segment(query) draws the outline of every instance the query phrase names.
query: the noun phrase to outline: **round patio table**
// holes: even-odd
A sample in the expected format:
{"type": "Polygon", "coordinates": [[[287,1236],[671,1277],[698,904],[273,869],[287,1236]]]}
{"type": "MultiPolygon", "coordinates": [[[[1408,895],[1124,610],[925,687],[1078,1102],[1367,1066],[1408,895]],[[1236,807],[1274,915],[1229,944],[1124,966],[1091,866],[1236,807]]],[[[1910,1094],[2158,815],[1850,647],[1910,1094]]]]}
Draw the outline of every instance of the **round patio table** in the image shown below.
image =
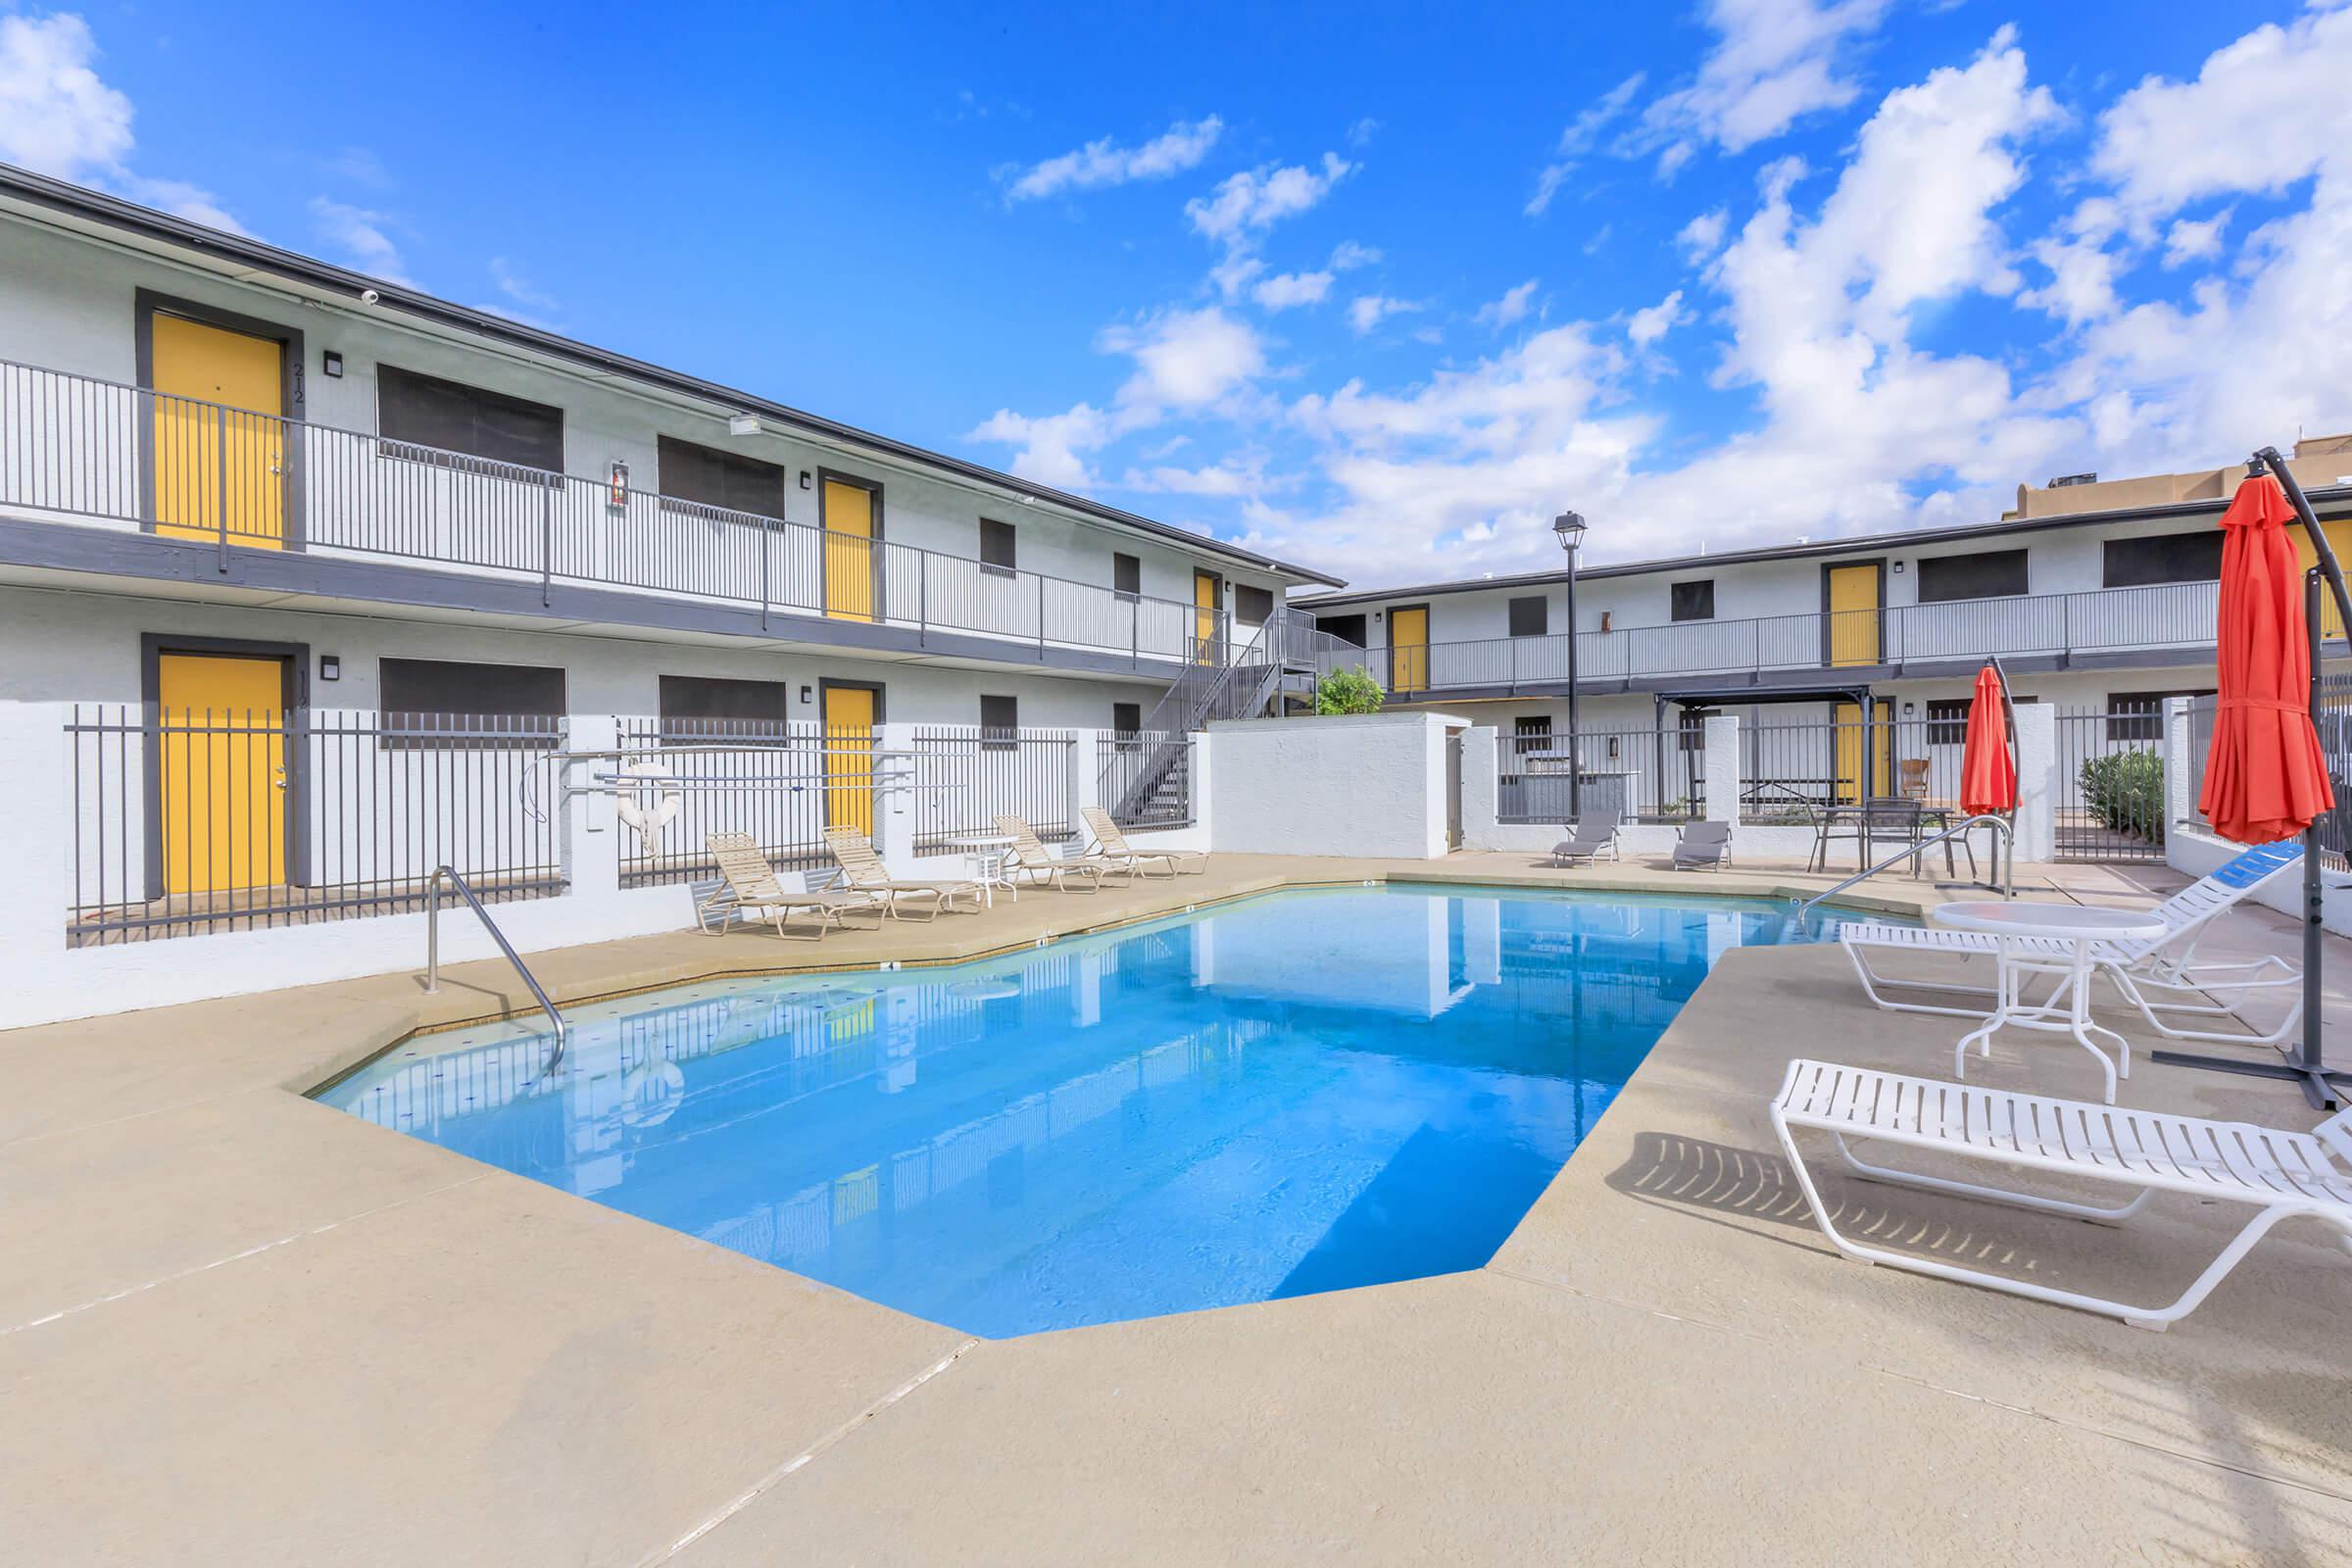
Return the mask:
{"type": "Polygon", "coordinates": [[[2105,1076],[2105,1103],[2115,1102],[2119,1075],[2129,1077],[2129,1043],[2119,1033],[2090,1022],[2091,949],[2101,941],[2124,941],[2161,936],[2167,927],[2148,913],[2062,905],[2019,904],[2007,901],[1976,901],[1942,904],[1928,912],[1932,924],[1996,938],[1996,1008],[1982,1025],[1962,1038],[1955,1050],[1955,1076],[1964,1076],[1966,1056],[1972,1044],[1988,1056],[1991,1036],[2005,1026],[2071,1035],[2100,1061],[2105,1076]],[[2027,1004],[2023,995],[2027,979],[2037,974],[2058,977],[2059,985],[2040,1004],[2027,1004]],[[2115,1042],[2113,1059],[2091,1037],[2095,1033],[2115,1042]],[[2064,948],[2063,957],[2050,953],[2052,943],[2064,948]]]}
{"type": "Polygon", "coordinates": [[[964,853],[970,859],[975,872],[974,879],[983,890],[984,906],[993,908],[994,892],[999,888],[1005,889],[1017,903],[1018,889],[1004,873],[1004,862],[1015,842],[1010,836],[987,831],[974,831],[945,835],[942,842],[964,853]]]}

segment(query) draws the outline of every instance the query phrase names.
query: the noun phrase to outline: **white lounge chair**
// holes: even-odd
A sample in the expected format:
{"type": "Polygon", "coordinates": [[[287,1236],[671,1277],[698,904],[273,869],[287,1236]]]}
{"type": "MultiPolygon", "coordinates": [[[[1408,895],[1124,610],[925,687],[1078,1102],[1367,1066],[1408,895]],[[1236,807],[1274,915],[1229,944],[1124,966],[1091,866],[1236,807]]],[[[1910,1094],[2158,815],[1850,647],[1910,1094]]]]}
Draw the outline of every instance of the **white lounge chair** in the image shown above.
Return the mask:
{"type": "Polygon", "coordinates": [[[887,912],[883,900],[875,894],[858,891],[787,891],[750,833],[723,832],[707,834],[706,845],[720,874],[720,885],[695,906],[698,922],[708,934],[722,934],[734,916],[770,919],[779,937],[790,935],[786,921],[798,912],[813,918],[815,930],[803,940],[820,940],[827,930],[846,928],[845,914],[873,913],[877,926],[887,912]]]}
{"type": "MultiPolygon", "coordinates": [[[[2300,865],[2301,846],[2289,842],[2249,849],[2150,911],[2167,928],[2163,936],[2138,941],[2094,943],[2090,960],[2156,1031],[2175,1039],[2282,1047],[2295,1038],[2301,1015],[2300,970],[2273,954],[2247,963],[2197,963],[2193,952],[2218,917],[2269,881],[2300,865]],[[2266,1035],[2171,1022],[2234,1017],[2236,1005],[2253,996],[2284,991],[2290,1004],[2287,1016],[2266,1035]]],[[[1980,933],[1859,922],[1841,926],[1838,937],[1870,1001],[1884,1009],[1967,1017],[1982,1017],[1989,1008],[1900,1000],[1899,993],[1920,991],[1991,998],[1994,988],[1894,976],[1871,967],[1868,951],[1992,956],[2005,940],[2023,956],[2066,963],[2072,952],[2064,942],[1996,937],[1980,933]]]]}
{"type": "Polygon", "coordinates": [[[2352,1110],[2341,1112],[2308,1133],[2026,1095],[1799,1058],[1793,1061],[1769,1113],[1784,1150],[1823,1233],[1843,1255],[2120,1318],[2131,1325],[2160,1331],[2194,1309],[2272,1226],[2284,1219],[2309,1215],[2334,1228],[2347,1250],[2352,1250],[2352,1110]],[[2178,1300],[2162,1307],[2142,1307],[1859,1244],[1836,1230],[1791,1134],[1799,1128],[1829,1133],[1845,1164],[1866,1178],[2113,1225],[2130,1218],[2158,1191],[2250,1206],[2256,1213],[2178,1300]],[[2118,1207],[2089,1204],[1899,1171],[1862,1161],[1847,1140],[1873,1140],[2029,1171],[2139,1189],[2137,1196],[2118,1207]]]}
{"type": "Polygon", "coordinates": [[[1570,837],[1554,845],[1550,855],[1551,863],[1560,866],[1596,862],[1604,854],[1612,860],[1620,859],[1619,837],[1621,814],[1617,809],[1603,808],[1587,812],[1565,828],[1570,837]]]}
{"type": "Polygon", "coordinates": [[[1056,891],[1068,891],[1076,877],[1080,891],[1097,892],[1109,877],[1127,877],[1135,874],[1132,862],[1112,860],[1096,854],[1058,858],[1050,852],[1027,819],[1014,814],[999,814],[994,818],[998,833],[1013,840],[1012,850],[1005,859],[1004,873],[1007,879],[1022,879],[1033,885],[1041,882],[1056,891]]]}
{"type": "Polygon", "coordinates": [[[964,900],[964,912],[978,913],[986,906],[987,890],[978,882],[962,879],[896,879],[891,876],[866,833],[850,825],[826,827],[823,837],[850,889],[875,896],[884,901],[889,918],[905,918],[904,911],[910,903],[923,909],[922,919],[934,919],[943,908],[954,912],[964,900]]]}
{"type": "Polygon", "coordinates": [[[1206,852],[1166,849],[1137,850],[1126,840],[1123,831],[1105,808],[1098,805],[1081,807],[1081,815],[1095,839],[1095,848],[1090,854],[1109,861],[1123,863],[1141,875],[1162,874],[1172,877],[1182,872],[1204,875],[1207,859],[1206,852]],[[1155,862],[1165,869],[1156,874],[1149,868],[1155,862]]]}

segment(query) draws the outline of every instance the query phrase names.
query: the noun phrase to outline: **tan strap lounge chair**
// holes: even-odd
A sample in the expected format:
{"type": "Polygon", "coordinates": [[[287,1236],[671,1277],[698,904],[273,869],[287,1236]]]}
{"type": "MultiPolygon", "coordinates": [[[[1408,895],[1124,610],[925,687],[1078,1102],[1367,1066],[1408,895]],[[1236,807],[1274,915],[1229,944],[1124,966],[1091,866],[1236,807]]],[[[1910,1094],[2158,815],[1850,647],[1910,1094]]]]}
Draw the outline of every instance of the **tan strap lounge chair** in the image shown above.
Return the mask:
{"type": "Polygon", "coordinates": [[[967,880],[903,880],[892,877],[865,833],[852,826],[826,827],[824,839],[850,889],[883,899],[890,918],[905,918],[904,910],[911,905],[925,921],[935,917],[943,909],[956,910],[958,899],[968,901],[968,912],[979,913],[986,904],[986,891],[979,883],[967,880]]]}
{"type": "Polygon", "coordinates": [[[1206,853],[1187,850],[1137,850],[1130,845],[1116,821],[1104,808],[1098,805],[1081,808],[1081,816],[1095,839],[1095,847],[1089,856],[1129,867],[1142,875],[1164,875],[1172,877],[1182,872],[1205,874],[1207,857],[1206,853]],[[1150,867],[1155,862],[1165,868],[1156,874],[1150,867]]]}
{"type": "Polygon", "coordinates": [[[697,922],[710,934],[722,934],[733,915],[771,920],[779,937],[790,936],[786,921],[796,913],[805,912],[813,917],[814,929],[801,940],[820,940],[828,929],[846,928],[845,915],[871,911],[878,925],[886,911],[883,901],[871,893],[830,891],[788,892],[751,834],[736,832],[708,834],[705,845],[719,870],[721,884],[696,906],[697,922]],[[710,924],[710,915],[717,914],[717,924],[710,924]]]}
{"type": "Polygon", "coordinates": [[[1013,849],[1004,861],[1004,876],[1029,881],[1033,886],[1040,881],[1057,891],[1069,891],[1074,877],[1083,891],[1098,892],[1106,877],[1132,875],[1129,866],[1094,856],[1059,858],[1051,854],[1031,824],[1018,815],[1001,814],[994,818],[998,833],[1013,840],[1013,849]]]}

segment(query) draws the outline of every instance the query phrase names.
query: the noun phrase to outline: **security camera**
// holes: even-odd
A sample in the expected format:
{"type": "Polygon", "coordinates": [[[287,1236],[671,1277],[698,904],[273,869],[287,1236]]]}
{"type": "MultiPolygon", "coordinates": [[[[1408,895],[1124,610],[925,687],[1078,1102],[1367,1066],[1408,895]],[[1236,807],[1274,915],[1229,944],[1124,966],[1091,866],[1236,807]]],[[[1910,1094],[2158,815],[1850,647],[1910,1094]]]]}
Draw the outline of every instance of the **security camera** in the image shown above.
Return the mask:
{"type": "Polygon", "coordinates": [[[378,291],[372,288],[362,290],[360,299],[363,304],[372,306],[378,303],[380,298],[378,291]]]}

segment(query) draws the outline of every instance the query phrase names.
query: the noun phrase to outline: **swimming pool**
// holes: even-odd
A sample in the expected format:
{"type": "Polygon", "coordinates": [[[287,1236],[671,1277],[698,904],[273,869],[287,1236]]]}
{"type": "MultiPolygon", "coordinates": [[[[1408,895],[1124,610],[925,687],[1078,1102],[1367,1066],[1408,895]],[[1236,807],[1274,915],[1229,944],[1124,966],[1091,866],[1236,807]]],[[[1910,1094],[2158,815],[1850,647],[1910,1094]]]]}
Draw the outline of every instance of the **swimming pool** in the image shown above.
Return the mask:
{"type": "Polygon", "coordinates": [[[999,1337],[1372,1284],[1482,1266],[1558,1170],[1719,956],[1731,948],[1816,939],[1836,927],[1826,910],[1797,925],[1785,904],[1455,887],[1387,887],[1289,891],[956,967],[704,984],[576,1010],[565,1063],[543,1074],[547,1038],[511,1024],[416,1039],[318,1094],[327,1104],[972,1335],[999,1337]]]}

